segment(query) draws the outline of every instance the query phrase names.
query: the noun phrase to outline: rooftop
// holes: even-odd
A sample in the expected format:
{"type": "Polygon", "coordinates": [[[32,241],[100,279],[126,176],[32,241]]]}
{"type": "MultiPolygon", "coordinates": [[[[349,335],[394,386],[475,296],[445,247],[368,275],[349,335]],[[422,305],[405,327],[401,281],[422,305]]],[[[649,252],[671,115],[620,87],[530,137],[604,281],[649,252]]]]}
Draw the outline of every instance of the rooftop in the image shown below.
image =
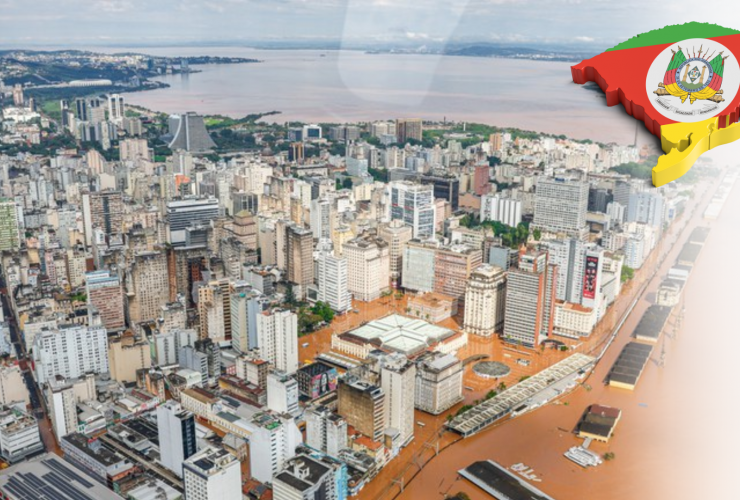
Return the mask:
{"type": "Polygon", "coordinates": [[[29,461],[23,462],[6,469],[0,471],[0,492],[10,500],[37,500],[49,498],[71,498],[75,500],[121,500],[121,497],[101,484],[86,473],[77,468],[53,454],[48,453],[29,461]]]}
{"type": "Polygon", "coordinates": [[[371,322],[352,331],[351,335],[359,339],[377,344],[384,349],[400,352],[409,355],[414,354],[446,339],[454,335],[453,331],[447,328],[430,324],[422,320],[403,316],[397,314],[393,314],[371,322]]]}

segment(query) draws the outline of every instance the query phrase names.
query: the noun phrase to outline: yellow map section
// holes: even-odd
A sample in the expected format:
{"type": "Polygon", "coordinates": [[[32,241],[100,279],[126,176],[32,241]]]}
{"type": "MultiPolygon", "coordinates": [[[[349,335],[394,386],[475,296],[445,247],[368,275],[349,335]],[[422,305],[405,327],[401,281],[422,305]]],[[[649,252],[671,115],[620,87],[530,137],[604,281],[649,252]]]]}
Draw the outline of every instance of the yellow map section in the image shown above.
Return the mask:
{"type": "Polygon", "coordinates": [[[729,124],[729,117],[716,117],[699,122],[691,123],[678,123],[661,126],[661,144],[665,155],[661,156],[652,171],[652,177],[654,186],[658,187],[679,178],[688,172],[700,155],[711,149],[740,139],[740,123],[729,124]],[[718,123],[719,119],[726,120],[726,128],[720,129],[718,123]]]}

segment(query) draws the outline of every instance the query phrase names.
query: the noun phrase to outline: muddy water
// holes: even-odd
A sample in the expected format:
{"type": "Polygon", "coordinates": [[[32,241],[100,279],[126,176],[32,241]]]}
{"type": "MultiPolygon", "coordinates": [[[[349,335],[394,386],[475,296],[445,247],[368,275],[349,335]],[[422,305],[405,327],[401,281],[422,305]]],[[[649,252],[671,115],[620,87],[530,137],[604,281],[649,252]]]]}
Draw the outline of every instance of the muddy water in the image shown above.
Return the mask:
{"type": "Polygon", "coordinates": [[[611,365],[653,297],[658,284],[669,268],[693,226],[700,223],[704,203],[691,219],[689,228],[670,249],[668,256],[621,331],[619,337],[588,381],[591,391],[580,388],[560,402],[507,422],[453,445],[430,462],[406,488],[400,499],[438,498],[464,490],[474,499],[487,499],[488,495],[457,476],[456,471],[476,460],[492,459],[507,467],[523,461],[543,480],[535,485],[557,499],[670,499],[727,498],[733,484],[733,468],[740,439],[737,421],[738,399],[734,375],[740,338],[735,314],[740,296],[735,284],[740,283],[740,267],[736,266],[738,248],[737,223],[740,213],[740,188],[738,184],[730,197],[719,219],[712,223],[713,229],[684,294],[685,316],[682,328],[674,335],[675,313],[670,319],[664,336],[665,364],[661,369],[658,362],[662,348],[658,343],[635,392],[607,387],[602,383],[611,365]],[[591,448],[600,453],[611,451],[617,458],[596,469],[584,470],[561,456],[568,448],[582,442],[571,433],[582,412],[593,402],[621,408],[624,414],[609,445],[593,444],[591,448]]]}

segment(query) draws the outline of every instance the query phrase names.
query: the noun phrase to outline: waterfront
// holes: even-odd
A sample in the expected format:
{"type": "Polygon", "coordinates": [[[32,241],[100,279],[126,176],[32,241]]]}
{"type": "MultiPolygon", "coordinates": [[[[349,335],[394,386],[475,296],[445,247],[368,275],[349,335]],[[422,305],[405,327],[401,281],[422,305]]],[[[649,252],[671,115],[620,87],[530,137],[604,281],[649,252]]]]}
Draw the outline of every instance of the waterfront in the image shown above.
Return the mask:
{"type": "MultiPolygon", "coordinates": [[[[635,137],[635,122],[620,106],[607,108],[603,94],[571,83],[570,63],[507,59],[427,55],[369,54],[357,51],[267,50],[230,47],[176,48],[139,48],[133,49],[96,48],[97,51],[120,52],[127,50],[162,56],[185,56],[206,55],[256,58],[264,62],[252,64],[197,66],[201,73],[163,76],[155,79],[168,84],[170,88],[127,94],[127,102],[174,114],[189,111],[238,117],[253,113],[277,111],[282,113],[265,119],[278,122],[295,121],[332,123],[393,119],[399,117],[420,117],[425,119],[467,121],[566,135],[572,138],[631,144],[635,137]]],[[[638,142],[655,141],[643,126],[638,127],[638,142]]]]}
{"type": "MultiPolygon", "coordinates": [[[[627,341],[667,270],[673,263],[690,230],[684,232],[677,243],[668,248],[668,255],[620,332],[619,336],[588,381],[591,391],[581,387],[558,402],[498,425],[471,438],[458,442],[431,461],[407,487],[399,499],[442,498],[444,492],[466,491],[473,499],[491,499],[488,495],[457,476],[457,471],[476,460],[492,459],[507,467],[522,462],[533,468],[543,481],[536,486],[557,499],[588,498],[607,500],[629,498],[665,498],[680,499],[720,497],[730,491],[732,479],[732,454],[740,439],[731,411],[723,411],[732,393],[732,367],[740,339],[734,335],[732,312],[737,293],[730,284],[740,280],[740,270],[726,263],[733,262],[737,246],[735,223],[740,212],[740,189],[736,186],[719,219],[712,223],[712,232],[684,294],[686,312],[683,327],[675,338],[665,337],[666,367],[659,368],[660,345],[655,349],[644,374],[634,392],[606,387],[603,382],[621,348],[627,341]],[[591,448],[598,453],[613,452],[616,458],[597,469],[584,470],[561,456],[569,447],[582,443],[571,432],[585,408],[593,402],[621,408],[624,416],[609,445],[593,443],[591,448]]],[[[703,208],[693,214],[691,224],[706,224],[701,218],[703,208]]],[[[670,335],[675,319],[675,312],[666,330],[670,335]]],[[[642,268],[651,275],[655,266],[642,268]]],[[[702,208],[710,197],[704,196],[702,208]]]]}

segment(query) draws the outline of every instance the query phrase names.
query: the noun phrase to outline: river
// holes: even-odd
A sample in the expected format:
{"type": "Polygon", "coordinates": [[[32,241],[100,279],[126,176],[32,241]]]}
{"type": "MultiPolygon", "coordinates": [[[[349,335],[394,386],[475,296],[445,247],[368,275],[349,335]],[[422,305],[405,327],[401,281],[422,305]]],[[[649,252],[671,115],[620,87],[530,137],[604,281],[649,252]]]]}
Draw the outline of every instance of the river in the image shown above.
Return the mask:
{"type": "MultiPolygon", "coordinates": [[[[575,138],[630,144],[634,141],[636,124],[620,107],[607,108],[602,93],[571,83],[570,63],[508,59],[406,54],[369,54],[358,51],[268,50],[231,47],[177,48],[138,48],[119,49],[164,56],[210,55],[250,57],[264,61],[256,64],[219,65],[197,66],[201,73],[163,76],[156,79],[171,85],[167,88],[126,95],[128,102],[171,113],[190,111],[239,117],[258,112],[281,111],[280,115],[268,119],[280,122],[293,121],[335,123],[392,119],[403,117],[476,122],[566,135],[575,138]]],[[[644,127],[640,125],[638,143],[653,139],[644,127]]],[[[112,52],[111,48],[99,48],[94,50],[112,52]]]]}

